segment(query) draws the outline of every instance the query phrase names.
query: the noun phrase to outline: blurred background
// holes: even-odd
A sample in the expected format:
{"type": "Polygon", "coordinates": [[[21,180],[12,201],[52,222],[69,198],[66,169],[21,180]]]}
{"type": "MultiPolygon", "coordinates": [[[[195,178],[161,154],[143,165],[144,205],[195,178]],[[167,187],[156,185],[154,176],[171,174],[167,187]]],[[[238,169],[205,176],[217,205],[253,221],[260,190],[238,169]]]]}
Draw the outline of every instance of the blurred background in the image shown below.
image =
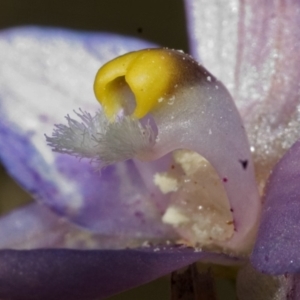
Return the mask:
{"type": "MultiPolygon", "coordinates": [[[[80,0],[68,0],[64,1],[58,0],[0,0],[0,29],[30,25],[40,26],[61,27],[77,30],[99,31],[110,32],[133,36],[148,40],[163,46],[188,51],[187,33],[185,23],[185,15],[183,1],[179,0],[152,0],[148,1],[134,0],[111,0],[107,1],[95,0],[84,1],[80,0]]],[[[23,191],[6,173],[4,168],[0,165],[0,211],[2,214],[31,201],[30,196],[23,191]]],[[[113,297],[109,300],[142,299],[140,300],[157,299],[169,299],[169,279],[165,277],[149,284],[113,297]]],[[[218,281],[218,289],[221,294],[225,294],[222,285],[225,283],[218,281]]],[[[233,299],[232,289],[226,289],[227,299],[233,299]]]]}
{"type": "Polygon", "coordinates": [[[163,46],[187,50],[187,43],[183,0],[153,0],[149,1],[127,0],[111,0],[107,1],[95,0],[84,1],[80,0],[65,1],[53,0],[0,0],[0,28],[28,25],[65,27],[80,30],[87,30],[112,32],[144,38],[155,42],[163,46]]]}

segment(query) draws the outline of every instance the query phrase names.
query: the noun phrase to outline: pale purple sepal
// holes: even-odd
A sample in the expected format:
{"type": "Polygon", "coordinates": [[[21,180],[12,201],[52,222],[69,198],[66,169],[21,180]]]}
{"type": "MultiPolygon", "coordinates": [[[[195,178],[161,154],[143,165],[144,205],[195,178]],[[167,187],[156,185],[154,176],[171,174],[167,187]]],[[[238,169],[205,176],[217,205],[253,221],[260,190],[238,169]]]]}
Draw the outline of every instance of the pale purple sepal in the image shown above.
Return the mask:
{"type": "Polygon", "coordinates": [[[107,61],[126,52],[148,47],[155,45],[140,40],[107,34],[79,33],[58,29],[19,28],[2,32],[0,36],[0,145],[0,158],[12,176],[27,190],[59,214],[67,217],[78,224],[101,233],[151,237],[164,236],[168,229],[160,222],[161,214],[142,181],[138,171],[132,162],[121,163],[108,168],[101,173],[95,171],[87,161],[82,161],[52,152],[50,147],[46,145],[44,134],[51,135],[54,124],[64,122],[64,116],[79,108],[92,113],[101,108],[93,94],[93,80],[98,68],[107,61]]]}
{"type": "Polygon", "coordinates": [[[191,50],[192,55],[200,60],[208,70],[221,80],[230,91],[243,115],[247,115],[254,109],[268,106],[269,113],[274,115],[278,121],[286,121],[287,114],[291,113],[298,102],[299,96],[298,81],[300,74],[298,66],[300,61],[300,33],[299,29],[300,19],[300,3],[296,0],[284,1],[240,0],[223,0],[219,1],[201,0],[185,0],[191,50]]]}
{"type": "Polygon", "coordinates": [[[201,62],[208,70],[225,84],[228,89],[232,92],[234,85],[234,70],[236,61],[237,47],[237,40],[238,12],[239,0],[223,0],[219,1],[201,0],[185,0],[186,11],[187,15],[187,23],[189,35],[190,49],[191,54],[201,62]]]}
{"type": "Polygon", "coordinates": [[[151,239],[147,240],[143,237],[126,236],[121,233],[113,235],[111,234],[99,234],[75,225],[66,219],[61,217],[54,213],[45,205],[33,203],[17,209],[0,218],[0,249],[28,250],[49,248],[54,249],[62,248],[67,249],[87,250],[100,249],[117,249],[136,248],[142,245],[151,245],[151,239]]]}
{"type": "Polygon", "coordinates": [[[255,267],[262,271],[274,274],[293,273],[300,271],[300,237],[299,233],[300,223],[300,141],[298,141],[285,155],[276,166],[273,171],[266,189],[266,194],[262,217],[256,244],[251,259],[255,267]]]}
{"type": "Polygon", "coordinates": [[[8,250],[0,251],[0,298],[14,300],[31,300],[35,299],[52,300],[76,300],[103,299],[111,295],[150,281],[199,260],[212,259],[217,262],[226,261],[226,257],[222,255],[210,254],[196,251],[190,248],[181,248],[155,247],[146,249],[126,250],[80,251],[72,250],[43,250],[21,251],[8,250]]]}
{"type": "Polygon", "coordinates": [[[68,230],[68,226],[66,222],[48,209],[45,206],[33,203],[17,209],[10,213],[0,218],[0,249],[28,249],[44,247],[54,247],[57,245],[61,245],[68,230]]]}

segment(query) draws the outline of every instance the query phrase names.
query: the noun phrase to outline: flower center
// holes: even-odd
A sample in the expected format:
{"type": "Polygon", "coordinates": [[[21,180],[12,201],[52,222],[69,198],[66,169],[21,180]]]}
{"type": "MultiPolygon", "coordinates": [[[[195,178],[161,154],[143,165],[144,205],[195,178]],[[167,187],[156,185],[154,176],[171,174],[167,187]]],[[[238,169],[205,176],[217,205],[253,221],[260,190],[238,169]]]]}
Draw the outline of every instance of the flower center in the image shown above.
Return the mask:
{"type": "Polygon", "coordinates": [[[232,99],[225,87],[211,74],[189,56],[179,51],[164,49],[147,49],[126,54],[109,62],[98,70],[94,85],[95,94],[103,109],[93,117],[87,113],[78,114],[82,123],[67,117],[68,125],[57,125],[52,137],[47,137],[48,143],[57,151],[88,158],[99,163],[101,167],[118,162],[131,159],[153,162],[173,155],[173,169],[158,172],[145,170],[145,186],[149,187],[149,192],[160,190],[156,197],[168,204],[162,216],[162,222],[171,225],[188,244],[221,248],[233,251],[248,251],[253,240],[261,204],[258,196],[250,150],[244,126],[232,99]],[[151,171],[154,178],[148,176],[151,171]]]}
{"type": "Polygon", "coordinates": [[[170,203],[162,218],[163,222],[172,225],[187,244],[200,247],[212,247],[218,242],[227,240],[233,235],[234,225],[232,214],[227,196],[223,184],[215,170],[208,161],[197,153],[187,150],[178,150],[173,152],[173,163],[168,171],[163,173],[157,173],[154,178],[154,182],[158,186],[162,193],[170,195],[170,203]]]}

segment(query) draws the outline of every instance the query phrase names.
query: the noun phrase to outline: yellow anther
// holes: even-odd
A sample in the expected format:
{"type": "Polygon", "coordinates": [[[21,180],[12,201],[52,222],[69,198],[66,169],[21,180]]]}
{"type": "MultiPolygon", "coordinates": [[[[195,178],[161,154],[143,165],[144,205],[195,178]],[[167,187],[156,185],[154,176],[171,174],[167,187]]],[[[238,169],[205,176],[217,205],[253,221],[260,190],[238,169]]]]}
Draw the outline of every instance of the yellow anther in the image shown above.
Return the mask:
{"type": "Polygon", "coordinates": [[[126,54],[115,59],[109,62],[99,69],[95,79],[94,88],[96,97],[101,104],[105,113],[110,120],[114,120],[114,118],[118,112],[124,105],[124,96],[122,93],[124,90],[124,86],[128,85],[135,98],[136,106],[132,116],[139,119],[158,107],[168,95],[178,80],[180,74],[178,66],[178,57],[172,55],[175,51],[164,49],[146,49],[126,54]]]}

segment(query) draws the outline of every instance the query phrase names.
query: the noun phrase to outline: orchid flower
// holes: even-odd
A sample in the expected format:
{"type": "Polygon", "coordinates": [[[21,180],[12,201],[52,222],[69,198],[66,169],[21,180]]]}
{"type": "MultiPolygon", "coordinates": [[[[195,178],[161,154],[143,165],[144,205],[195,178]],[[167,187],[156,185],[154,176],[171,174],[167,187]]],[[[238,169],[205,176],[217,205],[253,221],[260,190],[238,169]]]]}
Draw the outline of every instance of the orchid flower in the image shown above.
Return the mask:
{"type": "MultiPolygon", "coordinates": [[[[237,279],[237,294],[240,300],[255,299],[298,299],[300,258],[298,251],[299,206],[297,202],[300,195],[298,184],[300,147],[299,141],[299,47],[300,4],[297,0],[277,1],[231,1],[185,0],[192,57],[179,51],[159,48],[152,43],[129,37],[100,33],[78,33],[60,29],[20,28],[3,31],[0,35],[0,159],[12,177],[31,194],[37,202],[16,210],[1,218],[0,249],[0,299],[101,299],[152,280],[199,261],[240,267],[237,279]],[[93,93],[93,83],[97,72],[94,88],[98,103],[93,93]]],[[[200,286],[205,294],[207,285],[200,286]]]]}

